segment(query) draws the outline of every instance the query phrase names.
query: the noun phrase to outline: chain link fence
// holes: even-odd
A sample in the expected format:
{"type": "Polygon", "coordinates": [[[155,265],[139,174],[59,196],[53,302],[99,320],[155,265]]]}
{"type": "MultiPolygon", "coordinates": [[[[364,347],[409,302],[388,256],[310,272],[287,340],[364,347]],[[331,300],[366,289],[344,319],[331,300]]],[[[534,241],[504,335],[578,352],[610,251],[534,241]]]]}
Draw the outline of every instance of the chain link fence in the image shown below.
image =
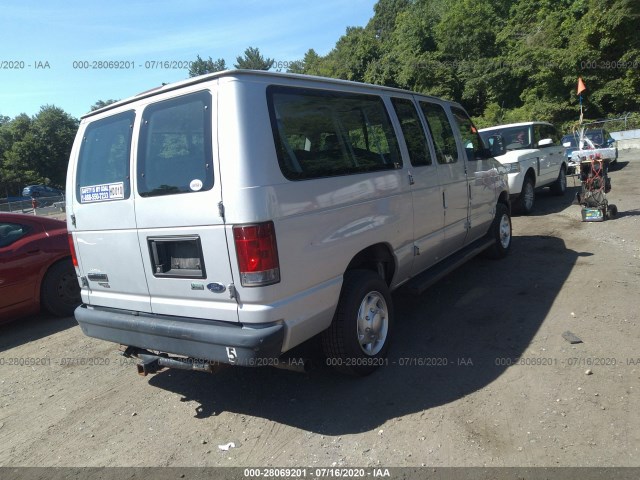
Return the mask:
{"type": "Polygon", "coordinates": [[[65,199],[63,194],[59,196],[43,197],[38,197],[33,199],[21,198],[6,198],[0,199],[0,212],[22,213],[47,216],[61,213],[65,211],[65,199]]]}

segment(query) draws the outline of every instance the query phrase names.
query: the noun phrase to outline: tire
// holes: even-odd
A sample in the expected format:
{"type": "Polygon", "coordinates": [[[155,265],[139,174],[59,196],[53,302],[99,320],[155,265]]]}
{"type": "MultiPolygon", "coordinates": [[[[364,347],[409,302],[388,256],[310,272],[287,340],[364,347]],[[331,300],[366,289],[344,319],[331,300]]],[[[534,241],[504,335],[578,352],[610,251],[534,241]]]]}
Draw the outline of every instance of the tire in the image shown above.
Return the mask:
{"type": "Polygon", "coordinates": [[[490,258],[497,259],[506,257],[510,250],[512,237],[512,229],[511,220],[508,209],[504,204],[498,203],[496,207],[496,214],[492,224],[488,233],[490,237],[495,239],[494,245],[486,250],[486,256],[490,258]]]}
{"type": "Polygon", "coordinates": [[[553,194],[557,196],[562,196],[565,194],[567,187],[567,183],[566,170],[564,166],[560,170],[557,180],[552,184],[550,189],[553,194]]]}
{"type": "Polygon", "coordinates": [[[609,219],[613,219],[617,217],[618,211],[617,206],[614,204],[609,204],[607,210],[607,218],[609,219]]]}
{"type": "Polygon", "coordinates": [[[533,210],[535,202],[535,187],[534,182],[531,176],[527,175],[523,182],[521,193],[518,199],[518,207],[521,212],[525,214],[530,214],[533,210]]]}
{"type": "Polygon", "coordinates": [[[369,375],[382,365],[389,346],[394,320],[393,306],[388,286],[380,276],[370,270],[353,270],[345,273],[338,306],[331,325],[322,335],[322,347],[328,364],[343,373],[358,376],[369,375]],[[374,337],[365,338],[365,328],[374,330],[374,337]],[[373,313],[372,317],[364,313],[373,313]]]}
{"type": "Polygon", "coordinates": [[[74,310],[81,302],[80,289],[75,270],[70,259],[65,259],[51,266],[45,275],[41,287],[41,303],[47,311],[56,316],[65,317],[73,315],[74,310]]]}

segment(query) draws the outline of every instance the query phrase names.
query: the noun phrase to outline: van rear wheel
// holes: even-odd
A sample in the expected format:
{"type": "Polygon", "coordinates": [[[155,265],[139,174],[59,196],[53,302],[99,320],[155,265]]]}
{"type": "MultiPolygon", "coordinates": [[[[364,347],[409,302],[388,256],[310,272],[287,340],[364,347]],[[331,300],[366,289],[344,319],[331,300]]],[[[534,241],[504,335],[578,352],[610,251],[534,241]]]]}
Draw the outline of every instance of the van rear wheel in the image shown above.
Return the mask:
{"type": "Polygon", "coordinates": [[[388,348],[392,330],[394,317],[392,301],[388,286],[380,276],[369,270],[353,270],[345,273],[343,285],[337,309],[331,325],[322,335],[322,346],[328,364],[340,372],[358,376],[368,375],[385,363],[384,359],[388,348]]]}

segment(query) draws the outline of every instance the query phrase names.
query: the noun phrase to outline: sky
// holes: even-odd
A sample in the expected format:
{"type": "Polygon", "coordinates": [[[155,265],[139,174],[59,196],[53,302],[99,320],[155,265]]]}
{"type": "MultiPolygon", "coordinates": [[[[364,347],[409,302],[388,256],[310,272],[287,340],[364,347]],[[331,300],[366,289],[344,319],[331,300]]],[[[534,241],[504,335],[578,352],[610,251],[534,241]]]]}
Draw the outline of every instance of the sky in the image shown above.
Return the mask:
{"type": "Polygon", "coordinates": [[[320,55],[328,54],[348,26],[364,26],[373,15],[374,0],[170,0],[143,1],[135,0],[80,1],[76,0],[3,0],[0,10],[0,116],[14,117],[20,114],[35,115],[44,105],[55,105],[78,119],[98,100],[122,99],[163,84],[188,78],[188,63],[199,55],[204,59],[224,58],[229,68],[248,46],[257,47],[263,55],[283,64],[302,59],[306,51],[312,47],[320,55]],[[116,62],[119,68],[109,68],[108,62],[116,62]]]}

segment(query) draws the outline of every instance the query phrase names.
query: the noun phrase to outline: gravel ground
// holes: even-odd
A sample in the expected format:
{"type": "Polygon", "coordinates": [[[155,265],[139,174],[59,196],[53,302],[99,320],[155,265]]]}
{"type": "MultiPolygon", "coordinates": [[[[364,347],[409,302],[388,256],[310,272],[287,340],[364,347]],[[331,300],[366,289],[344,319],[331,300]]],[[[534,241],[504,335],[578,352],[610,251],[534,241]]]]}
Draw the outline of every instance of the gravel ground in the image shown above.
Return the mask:
{"type": "MultiPolygon", "coordinates": [[[[398,323],[387,366],[362,380],[335,375],[316,355],[316,367],[308,375],[273,369],[226,369],[215,375],[182,371],[164,371],[153,376],[139,378],[131,362],[118,355],[114,344],[84,337],[73,318],[56,319],[40,314],[0,328],[0,466],[327,466],[526,466],[640,466],[640,343],[638,287],[640,280],[640,150],[622,152],[618,167],[611,173],[613,188],[608,198],[621,210],[617,219],[601,223],[581,223],[579,206],[570,205],[578,185],[570,178],[568,194],[559,199],[542,190],[533,216],[515,216],[512,255],[499,262],[477,257],[417,298],[399,290],[394,295],[398,323]],[[568,330],[583,341],[572,345],[561,335],[568,330]],[[225,452],[218,447],[231,442],[236,446],[225,452]]],[[[313,343],[307,353],[315,356],[313,343]]]]}

